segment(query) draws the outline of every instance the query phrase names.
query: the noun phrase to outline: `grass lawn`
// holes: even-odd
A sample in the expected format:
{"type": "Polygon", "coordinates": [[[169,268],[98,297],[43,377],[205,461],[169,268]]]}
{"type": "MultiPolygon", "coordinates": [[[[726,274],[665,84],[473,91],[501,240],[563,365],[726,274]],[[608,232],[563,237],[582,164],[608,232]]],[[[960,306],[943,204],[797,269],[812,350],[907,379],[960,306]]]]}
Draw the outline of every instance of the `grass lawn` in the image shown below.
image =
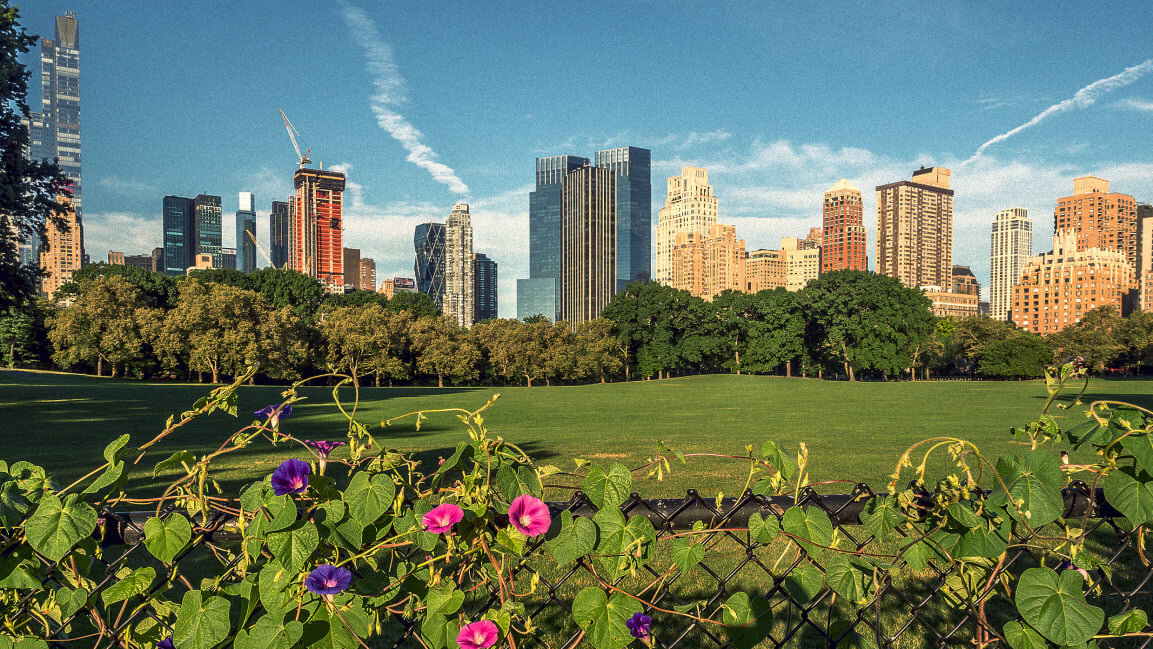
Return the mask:
{"type": "MultiPolygon", "coordinates": [[[[931,436],[958,436],[974,442],[990,457],[1023,449],[1007,435],[1010,427],[1024,425],[1038,416],[1045,394],[1041,382],[975,382],[851,383],[772,377],[717,375],[652,381],[568,387],[430,388],[362,389],[358,418],[371,426],[381,445],[415,453],[431,462],[450,453],[465,432],[453,415],[431,415],[418,432],[409,422],[381,429],[378,422],[413,410],[452,407],[477,408],[498,391],[502,397],[486,416],[490,431],[520,445],[539,461],[571,470],[573,457],[636,466],[655,452],[657,439],[680,451],[742,454],[746,444],[758,449],[769,438],[795,451],[799,442],[807,443],[813,480],[864,481],[881,491],[901,452],[911,444],[931,436]]],[[[28,460],[45,466],[62,481],[70,481],[101,463],[102,447],[122,433],[130,433],[135,444],[143,443],[160,431],[168,414],[179,413],[212,388],[208,385],[135,382],[56,373],[0,371],[0,460],[28,460]]],[[[240,420],[219,412],[188,425],[152,451],[135,474],[131,491],[154,487],[167,477],[151,478],[151,465],[179,448],[200,452],[215,449],[228,434],[250,421],[247,413],[280,400],[280,387],[253,386],[240,390],[240,420]]],[[[732,495],[743,489],[746,465],[730,460],[696,457],[663,482],[639,479],[635,489],[645,496],[680,496],[691,487],[710,497],[720,491],[732,495]]],[[[308,388],[308,398],[282,426],[297,437],[340,440],[347,426],[331,400],[331,388],[308,388]]],[[[260,443],[224,459],[216,476],[227,488],[236,487],[265,474],[292,452],[260,443]]],[[[1086,399],[1123,399],[1153,408],[1153,380],[1092,380],[1086,399]]],[[[1079,421],[1085,408],[1053,409],[1064,423],[1079,421]]],[[[848,485],[830,485],[828,491],[846,491],[848,485]]]]}

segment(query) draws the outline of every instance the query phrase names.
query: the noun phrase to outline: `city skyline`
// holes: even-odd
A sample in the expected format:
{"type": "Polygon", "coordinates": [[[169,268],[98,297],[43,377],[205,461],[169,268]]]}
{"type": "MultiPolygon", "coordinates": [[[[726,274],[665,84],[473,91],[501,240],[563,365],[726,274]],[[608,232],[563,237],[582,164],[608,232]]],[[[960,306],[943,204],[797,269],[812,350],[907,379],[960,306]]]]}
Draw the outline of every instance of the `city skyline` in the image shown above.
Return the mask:
{"type": "MultiPolygon", "coordinates": [[[[1124,136],[1153,120],[1153,69],[1137,21],[1121,20],[1108,48],[1094,48],[1076,26],[1079,7],[1046,8],[1044,16],[1023,24],[1003,8],[924,7],[888,52],[855,47],[898,31],[860,5],[838,8],[835,22],[822,7],[772,18],[814,38],[803,46],[757,42],[768,15],[749,7],[685,8],[676,19],[642,6],[626,7],[625,14],[653,19],[651,38],[629,49],[638,63],[663,59],[694,74],[710,69],[717,78],[691,87],[640,72],[646,66],[592,66],[596,45],[628,37],[627,20],[603,22],[605,8],[593,7],[564,30],[586,47],[565,53],[564,77],[521,100],[471,108],[468,121],[440,108],[463,90],[485,98],[513,90],[514,67],[549,68],[558,52],[530,60],[555,33],[479,48],[427,43],[427,26],[473,23],[486,33],[523,31],[547,13],[499,8],[472,14],[423,6],[402,17],[350,4],[315,9],[300,49],[317,72],[334,63],[347,69],[347,80],[321,80],[305,89],[278,60],[291,55],[286,38],[264,62],[240,34],[267,30],[267,12],[245,9],[219,30],[188,30],[195,43],[177,46],[147,29],[161,13],[119,4],[115,12],[90,2],[45,3],[20,8],[28,30],[50,38],[54,16],[74,9],[80,19],[84,60],[85,239],[92,259],[101,259],[109,248],[139,255],[159,245],[161,196],[223,195],[223,212],[232,215],[238,191],[256,192],[258,222],[266,220],[271,201],[288,199],[294,160],[275,108],[286,108],[318,159],[348,172],[347,241],[377,259],[380,277],[410,276],[412,226],[439,217],[456,199],[472,204],[478,247],[501,261],[501,316],[514,316],[515,278],[528,277],[528,182],[535,156],[631,144],[652,149],[652,179],[658,184],[684,166],[707,167],[721,202],[720,222],[735,225],[751,251],[820,224],[821,195],[839,177],[863,189],[867,240],[875,242],[873,187],[902,177],[922,163],[951,167],[957,193],[954,262],[971,266],[983,285],[989,280],[988,227],[998,211],[1019,205],[1038,215],[1049,214],[1074,177],[1093,175],[1112,179],[1115,189],[1147,202],[1153,194],[1153,168],[1137,139],[1124,136]],[[147,100],[174,76],[184,75],[215,90],[194,106],[160,106],[147,100]],[[763,76],[761,89],[751,90],[720,69],[724,51],[763,76]],[[581,85],[583,100],[614,107],[591,115],[560,108],[573,84],[581,85]],[[415,142],[377,127],[378,109],[390,111],[418,132],[415,142]],[[678,52],[683,35],[702,29],[731,36],[724,47],[698,34],[694,52],[678,52]],[[176,162],[141,132],[161,132],[189,154],[176,162]],[[882,90],[895,79],[916,76],[919,86],[912,99],[882,90]],[[919,57],[898,52],[931,34],[937,50],[919,57]],[[1033,121],[1045,115],[1036,125],[990,145],[976,161],[963,165],[982,145],[1033,121]],[[409,103],[378,101],[396,80],[409,103]],[[439,84],[447,66],[465,66],[456,85],[439,84]],[[243,105],[229,105],[253,79],[262,80],[243,105]],[[1052,37],[1070,46],[1061,53],[1042,46],[1052,37]],[[189,49],[218,52],[204,60],[186,56],[189,49]],[[121,61],[126,54],[139,61],[126,76],[121,61]],[[833,94],[861,99],[835,104],[822,100],[833,94]],[[1013,69],[1012,76],[989,75],[990,69],[1013,69]],[[828,69],[845,68],[829,85],[828,69]]],[[[163,19],[194,24],[203,19],[198,8],[170,7],[163,19]]],[[[1146,15],[1147,7],[1131,2],[1094,15],[1146,15]]],[[[1037,254],[1051,238],[1051,223],[1037,219],[1037,254]]],[[[225,226],[223,246],[236,247],[232,228],[225,226]]],[[[21,59],[34,69],[36,51],[21,59]]],[[[34,81],[30,105],[39,105],[34,81]]],[[[267,247],[267,228],[257,228],[267,247]]],[[[663,205],[660,189],[651,201],[663,205]]]]}

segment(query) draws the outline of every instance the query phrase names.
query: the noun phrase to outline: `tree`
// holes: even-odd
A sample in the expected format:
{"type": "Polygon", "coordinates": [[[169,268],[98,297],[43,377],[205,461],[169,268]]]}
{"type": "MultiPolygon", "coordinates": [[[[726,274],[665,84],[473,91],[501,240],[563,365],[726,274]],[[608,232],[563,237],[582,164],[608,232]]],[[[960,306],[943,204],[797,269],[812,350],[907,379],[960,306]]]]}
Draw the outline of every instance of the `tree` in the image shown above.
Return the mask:
{"type": "Polygon", "coordinates": [[[359,386],[359,376],[375,372],[378,387],[380,374],[394,378],[402,378],[408,374],[402,358],[404,335],[410,325],[411,319],[406,312],[391,313],[378,303],[369,303],[362,306],[343,306],[324,311],[319,319],[318,328],[325,345],[329,364],[352,377],[354,385],[359,386]]]}
{"type": "Polygon", "coordinates": [[[20,307],[11,306],[0,312],[0,363],[8,367],[17,367],[23,365],[44,363],[50,360],[52,349],[49,339],[47,319],[52,312],[53,305],[45,300],[36,299],[27,301],[20,307]]]}
{"type": "Polygon", "coordinates": [[[1133,367],[1147,367],[1153,365],[1153,313],[1145,311],[1136,311],[1125,318],[1118,330],[1119,341],[1124,347],[1123,360],[1126,365],[1133,367]]]}
{"type": "Polygon", "coordinates": [[[63,217],[66,207],[60,197],[71,196],[70,183],[53,161],[35,161],[27,159],[24,153],[30,142],[29,132],[21,119],[30,115],[26,99],[29,73],[19,59],[38,39],[20,27],[18,9],[9,5],[8,0],[0,0],[0,312],[22,304],[34,295],[39,270],[20,265],[18,244],[32,237],[43,237],[47,220],[52,220],[61,228],[67,227],[63,217]]]}
{"type": "Polygon", "coordinates": [[[175,278],[136,266],[95,263],[74,271],[71,282],[61,287],[60,295],[65,298],[76,295],[79,283],[102,277],[123,277],[139,290],[149,306],[165,309],[174,308],[178,298],[178,289],[175,278]]]}
{"type": "Polygon", "coordinates": [[[182,363],[195,372],[211,372],[213,383],[219,383],[221,374],[236,376],[244,372],[248,366],[259,363],[267,347],[261,343],[265,333],[262,329],[262,324],[274,309],[264,297],[252,291],[222,284],[204,282],[194,276],[179,281],[180,295],[176,308],[167,313],[158,343],[158,350],[166,368],[176,368],[182,363]]]}
{"type": "Polygon", "coordinates": [[[1122,319],[1114,306],[1104,306],[1092,310],[1084,314],[1078,322],[1067,326],[1050,337],[1052,345],[1064,359],[1081,356],[1090,369],[1100,371],[1118,361],[1126,349],[1121,341],[1122,319]]]}
{"type": "Polygon", "coordinates": [[[753,373],[770,373],[785,364],[786,376],[791,376],[793,359],[800,357],[803,351],[805,324],[797,294],[782,288],[759,291],[750,298],[748,316],[748,335],[744,364],[746,371],[753,373]]]}
{"type": "Polygon", "coordinates": [[[612,321],[626,350],[625,357],[633,359],[639,373],[646,378],[653,376],[663,377],[670,371],[687,368],[692,358],[702,358],[718,349],[715,338],[706,346],[700,338],[686,342],[685,337],[696,336],[703,323],[700,319],[709,307],[704,301],[689,294],[654,282],[631,282],[608,303],[600,316],[612,321]]]}
{"type": "Polygon", "coordinates": [[[440,312],[435,303],[429,296],[423,293],[408,291],[396,292],[387,303],[387,308],[392,312],[407,311],[415,318],[438,316],[440,312]]]}
{"type": "Polygon", "coordinates": [[[455,323],[441,316],[427,316],[413,320],[410,330],[410,334],[418,371],[424,374],[436,376],[438,380],[438,387],[444,387],[445,376],[459,383],[477,379],[481,354],[476,346],[455,323]]]}
{"type": "Polygon", "coordinates": [[[160,311],[149,307],[138,289],[123,277],[114,276],[85,281],[79,284],[75,298],[70,306],[60,309],[48,322],[50,338],[56,350],[53,356],[54,361],[63,367],[70,368],[81,364],[94,365],[98,376],[102,375],[105,361],[110,365],[111,376],[115,378],[120,370],[143,369],[152,359],[150,344],[161,318],[160,311]]]}
{"type": "Polygon", "coordinates": [[[341,294],[330,294],[325,297],[323,303],[324,306],[333,308],[337,307],[360,306],[375,304],[383,307],[387,306],[388,299],[384,294],[366,290],[356,290],[341,294]]]}
{"type": "Polygon", "coordinates": [[[851,382],[855,380],[857,370],[876,370],[884,376],[895,375],[912,366],[915,359],[914,352],[924,340],[932,334],[934,323],[929,300],[920,291],[903,286],[898,280],[871,272],[840,270],[823,274],[804,288],[800,296],[806,320],[806,341],[815,356],[836,362],[842,365],[851,382]]]}
{"type": "Polygon", "coordinates": [[[975,367],[985,345],[1008,339],[1015,336],[1018,332],[1015,324],[1007,320],[1003,321],[983,316],[971,316],[955,319],[952,334],[957,343],[960,347],[958,360],[962,361],[963,366],[971,369],[975,367]]]}
{"type": "Polygon", "coordinates": [[[1046,341],[1039,336],[1025,332],[1021,332],[1010,338],[994,341],[983,346],[978,357],[977,372],[984,376],[1015,378],[1031,378],[1043,375],[1046,367],[1052,362],[1052,350],[1046,341]]]}
{"type": "Polygon", "coordinates": [[[215,277],[231,282],[238,287],[252,290],[260,294],[275,308],[290,307],[295,314],[307,323],[311,323],[325,296],[324,290],[316,279],[294,270],[270,268],[261,268],[248,273],[226,273],[222,271],[198,271],[196,276],[208,279],[215,277]],[[216,276],[208,273],[221,273],[216,276]]]}
{"type": "Polygon", "coordinates": [[[573,333],[575,348],[575,359],[574,377],[579,379],[598,378],[603,384],[607,377],[615,374],[621,370],[623,362],[618,353],[619,348],[612,322],[603,317],[577,324],[573,333]]]}
{"type": "Polygon", "coordinates": [[[261,321],[260,326],[261,337],[260,344],[262,358],[260,362],[260,373],[270,378],[291,381],[299,380],[314,356],[317,345],[315,343],[316,331],[288,305],[278,309],[273,308],[261,321]]]}

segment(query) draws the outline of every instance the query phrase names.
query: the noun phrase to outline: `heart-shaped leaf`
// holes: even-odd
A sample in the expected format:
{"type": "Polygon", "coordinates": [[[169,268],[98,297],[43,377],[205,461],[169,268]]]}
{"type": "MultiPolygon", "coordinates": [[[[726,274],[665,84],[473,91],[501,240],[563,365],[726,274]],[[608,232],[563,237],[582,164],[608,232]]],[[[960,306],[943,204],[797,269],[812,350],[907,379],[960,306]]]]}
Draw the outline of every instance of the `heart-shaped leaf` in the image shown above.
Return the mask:
{"type": "Polygon", "coordinates": [[[1130,468],[1112,471],[1104,480],[1104,494],[1107,501],[1124,515],[1135,527],[1153,520],[1153,480],[1148,473],[1142,472],[1138,475],[1130,468]]]}
{"type": "Polygon", "coordinates": [[[793,506],[786,511],[781,520],[781,527],[784,532],[792,536],[810,556],[814,556],[822,552],[824,548],[831,544],[833,529],[832,523],[824,511],[815,506],[805,509],[799,506],[793,506]]]}
{"type": "Polygon", "coordinates": [[[1114,635],[1121,635],[1142,632],[1148,624],[1148,618],[1146,613],[1141,609],[1134,609],[1129,611],[1110,617],[1107,624],[1110,633],[1114,635]]]}
{"type": "Polygon", "coordinates": [[[300,570],[307,562],[319,544],[319,536],[315,525],[306,521],[302,521],[287,530],[268,535],[268,545],[270,550],[283,566],[290,571],[300,570]]]}
{"type": "Polygon", "coordinates": [[[764,518],[760,513],[752,513],[749,518],[748,524],[750,535],[753,541],[762,544],[767,544],[776,539],[780,531],[780,526],[779,522],[775,516],[771,514],[764,518]]]}
{"type": "Polygon", "coordinates": [[[634,614],[642,610],[641,605],[635,600],[621,593],[614,593],[610,599],[600,588],[590,587],[581,591],[574,600],[572,610],[574,619],[586,633],[596,649],[620,649],[631,641],[632,637],[625,622],[634,614]]]}
{"type": "Polygon", "coordinates": [[[791,598],[799,604],[805,604],[812,600],[824,588],[824,574],[813,564],[807,563],[804,567],[792,570],[784,580],[784,588],[791,598]]]}
{"type": "Polygon", "coordinates": [[[173,513],[165,519],[154,517],[147,520],[144,526],[144,543],[151,554],[164,563],[170,563],[192,538],[192,529],[187,519],[179,513],[173,513]]]}
{"type": "Polygon", "coordinates": [[[597,538],[597,525],[592,521],[583,517],[574,518],[570,512],[566,510],[559,515],[559,531],[555,537],[547,541],[547,547],[556,560],[559,566],[563,566],[591,553],[596,548],[597,538]]]}
{"type": "Polygon", "coordinates": [[[148,591],[155,578],[155,569],[151,567],[143,567],[135,570],[102,592],[101,597],[105,606],[125,600],[148,591]]]}
{"type": "Polygon", "coordinates": [[[358,472],[351,481],[343,496],[343,500],[347,504],[350,515],[363,526],[367,526],[378,520],[391,505],[395,497],[395,484],[390,476],[386,474],[376,474],[371,477],[365,472],[358,472]]]}
{"type": "Polygon", "coordinates": [[[1042,636],[1031,628],[1017,621],[1011,621],[1005,625],[1003,630],[1005,638],[1011,649],[1047,649],[1048,644],[1042,636]]]}
{"type": "Polygon", "coordinates": [[[92,507],[80,500],[80,496],[76,494],[71,495],[62,503],[56,495],[45,493],[35,512],[25,525],[25,533],[29,543],[38,552],[53,561],[58,561],[66,554],[81,540],[90,536],[95,529],[97,521],[97,513],[92,507]]]}
{"type": "Polygon", "coordinates": [[[594,467],[585,478],[582,484],[582,489],[592,502],[598,509],[617,508],[627,499],[632,487],[631,474],[626,467],[618,463],[614,463],[606,470],[600,467],[594,467]]]}
{"type": "Polygon", "coordinates": [[[890,496],[872,498],[865,503],[860,516],[861,521],[878,540],[885,540],[899,526],[904,522],[905,518],[897,508],[895,499],[890,496]]]}
{"type": "Polygon", "coordinates": [[[1038,449],[1027,454],[1023,459],[1013,456],[1004,456],[997,461],[997,472],[1008,488],[1008,493],[1003,489],[995,490],[988,500],[990,504],[1005,507],[1014,518],[1021,518],[1031,527],[1039,527],[1055,520],[1062,514],[1063,502],[1060,492],[1064,479],[1057,458],[1048,450],[1038,449]]]}
{"type": "Polygon", "coordinates": [[[836,593],[849,602],[858,607],[866,603],[868,592],[868,577],[862,569],[854,564],[846,554],[836,553],[826,561],[825,572],[825,579],[828,584],[836,593]]]}
{"type": "Polygon", "coordinates": [[[705,549],[703,545],[695,542],[690,538],[683,537],[674,540],[670,549],[670,553],[673,560],[682,572],[686,572],[700,563],[703,559],[705,555],[705,549]]]}
{"type": "Polygon", "coordinates": [[[765,639],[772,626],[772,616],[769,602],[763,597],[750,598],[746,592],[737,592],[730,596],[722,606],[722,621],[736,649],[750,649],[765,639]]]}
{"type": "Polygon", "coordinates": [[[185,593],[176,621],[173,637],[174,645],[183,649],[209,649],[224,641],[229,636],[229,601],[222,597],[214,596],[202,601],[201,591],[190,591],[185,593]]]}
{"type": "Polygon", "coordinates": [[[1083,590],[1084,580],[1078,572],[1071,570],[1062,571],[1059,576],[1053,569],[1039,567],[1026,569],[1020,577],[1015,595],[1015,601],[1022,618],[1048,640],[1060,646],[1077,645],[1086,642],[1101,629],[1104,619],[1104,610],[1086,603],[1083,590]]]}

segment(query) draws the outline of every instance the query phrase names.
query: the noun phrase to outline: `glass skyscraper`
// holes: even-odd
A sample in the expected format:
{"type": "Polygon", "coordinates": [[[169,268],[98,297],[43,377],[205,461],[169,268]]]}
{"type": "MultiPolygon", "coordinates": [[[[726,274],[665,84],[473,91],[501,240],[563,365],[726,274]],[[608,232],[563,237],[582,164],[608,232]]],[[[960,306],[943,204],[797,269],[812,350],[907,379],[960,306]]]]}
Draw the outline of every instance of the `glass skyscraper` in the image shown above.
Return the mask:
{"type": "Polygon", "coordinates": [[[445,285],[446,241],[446,225],[438,223],[426,223],[415,226],[414,243],[416,255],[414,270],[416,277],[417,290],[429,296],[436,303],[438,310],[443,308],[445,285]]]}
{"type": "Polygon", "coordinates": [[[650,150],[634,147],[622,147],[595,152],[594,166],[608,168],[616,177],[616,265],[616,291],[620,293],[631,280],[647,281],[651,274],[651,233],[652,232],[650,150]]]}
{"type": "Polygon", "coordinates": [[[291,221],[289,212],[290,204],[282,201],[272,201],[272,210],[269,217],[270,249],[271,264],[278,269],[286,268],[289,261],[289,248],[291,244],[290,227],[291,221]]]}
{"type": "Polygon", "coordinates": [[[475,307],[474,323],[497,318],[498,306],[497,282],[498,278],[498,264],[482,253],[473,253],[473,268],[475,307]]]}
{"type": "Polygon", "coordinates": [[[195,261],[195,255],[212,255],[212,268],[222,268],[222,219],[221,198],[217,196],[201,194],[194,199],[195,203],[195,249],[192,254],[195,261]]]}
{"type": "Polygon", "coordinates": [[[239,209],[236,213],[236,268],[244,272],[250,272],[256,269],[256,223],[255,200],[252,192],[239,192],[239,209]]]}
{"type": "Polygon", "coordinates": [[[163,230],[163,272],[169,275],[183,275],[189,267],[193,265],[195,257],[195,203],[193,199],[175,196],[164,196],[163,201],[162,224],[163,230]]]}
{"type": "Polygon", "coordinates": [[[529,278],[517,280],[517,317],[522,319],[535,315],[543,315],[554,321],[559,319],[560,309],[561,247],[561,212],[563,180],[565,176],[589,163],[588,158],[566,155],[536,158],[536,190],[530,193],[529,232],[530,245],[529,258],[529,278]]]}

